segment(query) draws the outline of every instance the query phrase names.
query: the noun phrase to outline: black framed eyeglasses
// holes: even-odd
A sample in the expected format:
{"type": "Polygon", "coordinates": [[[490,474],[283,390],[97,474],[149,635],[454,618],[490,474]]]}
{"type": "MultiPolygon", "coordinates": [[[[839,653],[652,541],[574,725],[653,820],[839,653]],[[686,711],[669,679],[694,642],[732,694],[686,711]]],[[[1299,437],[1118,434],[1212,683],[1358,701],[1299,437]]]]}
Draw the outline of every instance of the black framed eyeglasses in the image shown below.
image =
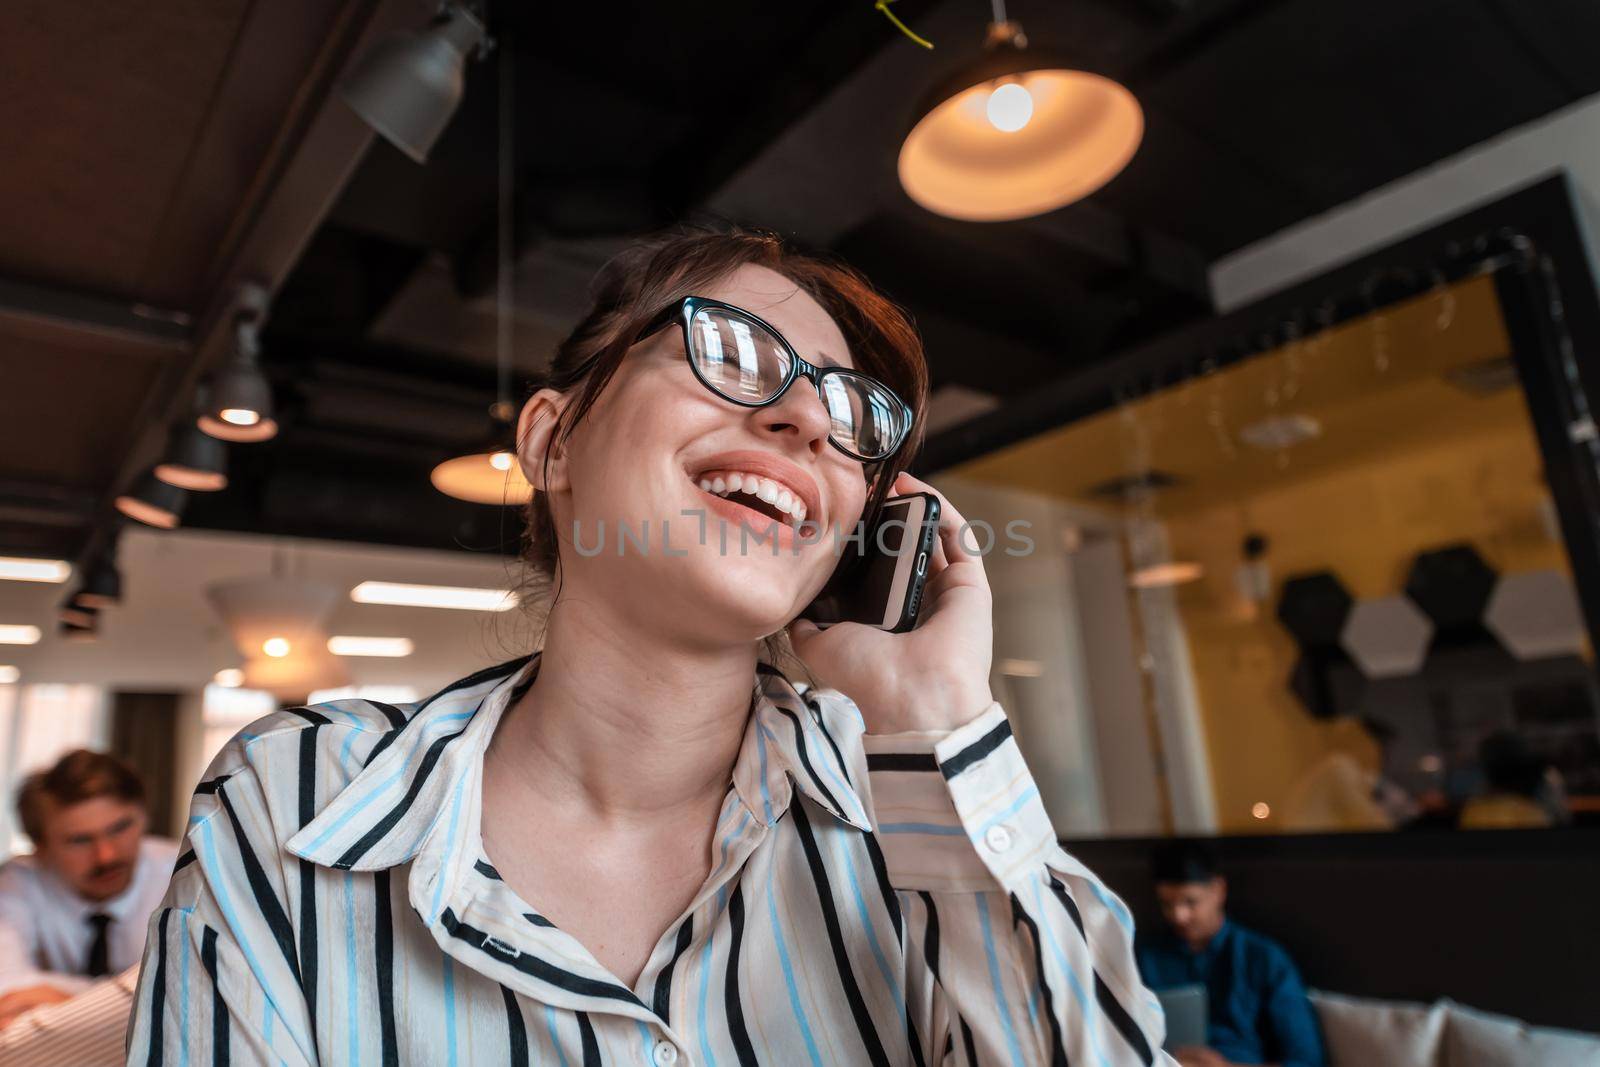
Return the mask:
{"type": "Polygon", "coordinates": [[[889,459],[905,442],[914,422],[911,408],[884,384],[867,375],[847,368],[817,366],[800,357],[779,331],[755,315],[731,304],[692,295],[666,308],[647,325],[641,340],[676,322],[682,328],[686,355],[695,375],[706,388],[727,401],[745,407],[763,407],[777,402],[799,375],[807,378],[815,388],[830,418],[829,442],[843,453],[867,464],[889,459]]]}

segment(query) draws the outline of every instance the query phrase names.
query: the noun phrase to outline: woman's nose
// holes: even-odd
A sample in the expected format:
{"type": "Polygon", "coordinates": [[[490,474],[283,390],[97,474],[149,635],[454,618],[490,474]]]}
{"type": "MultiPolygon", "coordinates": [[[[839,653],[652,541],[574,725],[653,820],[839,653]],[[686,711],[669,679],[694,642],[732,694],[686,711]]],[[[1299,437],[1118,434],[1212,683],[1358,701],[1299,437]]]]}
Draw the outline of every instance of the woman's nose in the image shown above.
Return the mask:
{"type": "Polygon", "coordinates": [[[752,415],[763,432],[793,437],[816,455],[825,444],[831,427],[831,420],[814,385],[806,378],[797,376],[784,393],[774,404],[753,410],[752,415]]]}

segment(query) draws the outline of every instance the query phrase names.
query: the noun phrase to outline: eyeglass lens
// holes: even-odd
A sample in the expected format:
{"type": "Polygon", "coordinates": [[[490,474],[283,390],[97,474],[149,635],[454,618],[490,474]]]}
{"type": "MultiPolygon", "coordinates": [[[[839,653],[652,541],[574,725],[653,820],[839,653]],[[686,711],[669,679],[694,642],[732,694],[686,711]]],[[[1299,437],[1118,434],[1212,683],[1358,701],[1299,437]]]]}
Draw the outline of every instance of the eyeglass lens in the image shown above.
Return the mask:
{"type": "MultiPolygon", "coordinates": [[[[707,308],[697,310],[692,321],[690,355],[701,377],[713,390],[736,402],[755,405],[771,399],[789,378],[791,358],[783,342],[764,327],[723,310],[707,308]]],[[[878,458],[891,452],[904,432],[899,406],[879,382],[847,371],[835,371],[822,376],[820,394],[831,421],[830,435],[838,445],[863,458],[878,458]]]]}

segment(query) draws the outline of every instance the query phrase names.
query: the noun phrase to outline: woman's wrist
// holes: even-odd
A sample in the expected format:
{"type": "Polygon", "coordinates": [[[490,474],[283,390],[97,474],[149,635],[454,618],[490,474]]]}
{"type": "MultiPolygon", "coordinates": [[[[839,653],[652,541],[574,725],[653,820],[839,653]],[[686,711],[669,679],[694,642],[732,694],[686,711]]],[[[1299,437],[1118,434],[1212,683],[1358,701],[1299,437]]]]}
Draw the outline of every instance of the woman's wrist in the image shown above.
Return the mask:
{"type": "Polygon", "coordinates": [[[919,687],[915,700],[895,709],[887,709],[877,714],[870,714],[863,708],[863,714],[868,726],[868,734],[881,735],[914,732],[947,733],[970,723],[987,711],[994,701],[989,685],[929,680],[919,687]]]}

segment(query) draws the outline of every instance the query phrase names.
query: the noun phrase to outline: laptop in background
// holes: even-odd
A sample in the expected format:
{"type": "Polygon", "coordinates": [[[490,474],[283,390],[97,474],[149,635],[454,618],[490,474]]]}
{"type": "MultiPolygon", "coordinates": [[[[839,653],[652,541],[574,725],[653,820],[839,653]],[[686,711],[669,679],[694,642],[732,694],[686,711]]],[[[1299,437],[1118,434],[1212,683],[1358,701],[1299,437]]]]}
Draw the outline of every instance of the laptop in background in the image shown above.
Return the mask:
{"type": "Polygon", "coordinates": [[[1154,991],[1161,1004],[1166,1020],[1166,1039],[1163,1047],[1168,1053],[1185,1046],[1205,1046],[1207,1034],[1208,998],[1205,985],[1195,984],[1154,991]]]}

